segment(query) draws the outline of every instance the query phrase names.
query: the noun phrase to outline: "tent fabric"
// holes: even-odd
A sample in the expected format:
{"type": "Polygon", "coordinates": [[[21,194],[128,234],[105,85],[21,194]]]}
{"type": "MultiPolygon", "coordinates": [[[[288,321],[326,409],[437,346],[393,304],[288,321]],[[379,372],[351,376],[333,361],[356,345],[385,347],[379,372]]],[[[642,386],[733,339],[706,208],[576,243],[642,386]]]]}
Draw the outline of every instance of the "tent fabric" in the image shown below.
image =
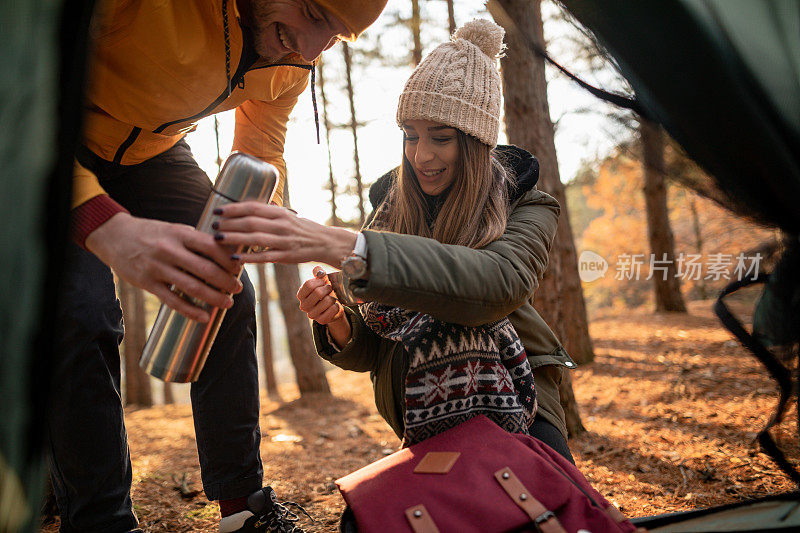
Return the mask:
{"type": "Polygon", "coordinates": [[[800,196],[800,4],[792,0],[765,0],[757,2],[746,0],[644,0],[633,2],[622,0],[563,0],[563,4],[583,24],[591,29],[614,57],[643,105],[683,147],[690,156],[714,176],[720,187],[758,219],[796,236],[800,233],[800,211],[797,207],[800,196]]]}
{"type": "Polygon", "coordinates": [[[35,413],[31,401],[34,389],[41,386],[45,392],[50,383],[34,380],[37,328],[41,316],[46,273],[46,254],[43,221],[46,217],[46,187],[56,158],[54,120],[57,114],[58,60],[56,45],[59,12],[55,1],[1,3],[0,11],[3,29],[0,35],[0,122],[5,125],[0,131],[0,208],[6,215],[7,223],[0,226],[0,267],[4,280],[0,295],[0,400],[4,413],[0,420],[0,530],[17,531],[36,518],[38,495],[45,475],[41,459],[41,443],[31,442],[31,425],[41,423],[41,413],[35,413]]]}
{"type": "Polygon", "coordinates": [[[0,419],[0,531],[37,531],[39,504],[46,475],[44,456],[44,417],[49,399],[54,331],[54,310],[57,304],[59,276],[66,241],[73,153],[79,136],[89,23],[94,0],[34,0],[25,2],[0,2],[0,66],[0,140],[0,209],[5,215],[5,223],[0,228],[0,269],[5,281],[0,287],[0,403],[4,412],[0,419]]]}
{"type": "Polygon", "coordinates": [[[668,514],[631,520],[636,526],[645,528],[651,533],[672,533],[687,532],[696,533],[709,532],[780,531],[798,531],[800,527],[800,512],[797,503],[800,498],[800,492],[789,492],[748,501],[719,506],[714,508],[668,514]]]}

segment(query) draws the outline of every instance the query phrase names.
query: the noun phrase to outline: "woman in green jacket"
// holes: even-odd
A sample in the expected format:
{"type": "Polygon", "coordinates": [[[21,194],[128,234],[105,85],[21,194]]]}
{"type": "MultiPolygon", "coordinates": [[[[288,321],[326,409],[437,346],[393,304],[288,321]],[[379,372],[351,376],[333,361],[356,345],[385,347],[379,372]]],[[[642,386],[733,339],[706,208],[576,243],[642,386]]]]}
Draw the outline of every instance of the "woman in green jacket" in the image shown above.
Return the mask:
{"type": "MultiPolygon", "coordinates": [[[[516,411],[536,415],[525,430],[571,459],[566,442],[566,430],[557,392],[562,368],[575,366],[530,302],[546,267],[548,254],[556,229],[560,207],[553,198],[535,189],[539,166],[529,153],[513,148],[496,148],[499,127],[500,83],[494,59],[502,50],[502,29],[488,21],[473,21],[457,31],[452,42],[440,45],[418,66],[406,85],[398,107],[398,123],[404,130],[404,158],[399,174],[382,177],[369,194],[376,207],[370,227],[355,236],[346,230],[318,225],[275,207],[248,203],[225,206],[219,232],[225,243],[265,246],[270,250],[243,255],[243,261],[305,262],[315,260],[342,267],[349,275],[351,292],[367,303],[360,309],[340,306],[326,278],[307,280],[298,292],[301,308],[311,317],[318,354],[344,369],[371,372],[378,410],[400,437],[412,442],[431,435],[427,432],[409,433],[422,403],[445,406],[435,395],[437,383],[430,384],[433,375],[441,378],[446,389],[467,388],[469,372],[445,376],[449,366],[431,367],[431,361],[449,361],[448,357],[420,356],[420,347],[433,338],[463,335],[465,331],[482,331],[503,347],[521,346],[525,368],[504,361],[520,396],[516,411]],[[538,408],[525,401],[527,367],[535,379],[538,408]],[[432,318],[425,333],[413,335],[420,316],[432,318]],[[442,326],[467,328],[443,331],[442,326]],[[513,328],[502,326],[506,316],[513,328]],[[516,345],[509,332],[519,337],[516,345]]],[[[493,379],[501,382],[506,372],[500,367],[493,379]]],[[[509,421],[505,411],[496,421],[509,421]]]]}

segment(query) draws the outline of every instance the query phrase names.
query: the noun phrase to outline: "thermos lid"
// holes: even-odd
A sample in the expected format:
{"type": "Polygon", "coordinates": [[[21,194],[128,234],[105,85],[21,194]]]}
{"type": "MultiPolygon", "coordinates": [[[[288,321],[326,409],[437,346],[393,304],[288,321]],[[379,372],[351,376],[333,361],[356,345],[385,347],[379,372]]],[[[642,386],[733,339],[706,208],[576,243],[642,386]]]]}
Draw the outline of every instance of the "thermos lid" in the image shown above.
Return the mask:
{"type": "Polygon", "coordinates": [[[240,152],[233,152],[227,159],[216,181],[214,188],[217,193],[233,201],[256,200],[262,201],[267,200],[271,197],[277,184],[279,175],[277,169],[272,165],[254,157],[240,152]]]}

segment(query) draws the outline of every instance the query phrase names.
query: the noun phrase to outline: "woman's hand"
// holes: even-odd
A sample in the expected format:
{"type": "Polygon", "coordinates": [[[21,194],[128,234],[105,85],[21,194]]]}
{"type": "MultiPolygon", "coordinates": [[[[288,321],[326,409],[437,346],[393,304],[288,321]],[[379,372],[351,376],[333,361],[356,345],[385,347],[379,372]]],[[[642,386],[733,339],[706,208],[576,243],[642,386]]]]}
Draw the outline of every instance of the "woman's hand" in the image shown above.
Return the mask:
{"type": "Polygon", "coordinates": [[[242,254],[237,258],[244,262],[265,262],[286,263],[321,262],[339,268],[342,260],[353,251],[356,241],[356,234],[346,229],[324,226],[298,216],[289,210],[275,205],[266,205],[259,202],[249,201],[227,205],[214,212],[222,218],[213,226],[217,233],[215,237],[219,242],[228,245],[267,248],[267,250],[257,251],[242,254]]]}
{"type": "Polygon", "coordinates": [[[313,271],[315,277],[306,281],[297,292],[297,297],[300,302],[299,308],[307,314],[309,318],[327,327],[332,337],[340,349],[348,343],[352,335],[352,330],[342,305],[335,296],[327,276],[320,266],[316,266],[313,271]]]}

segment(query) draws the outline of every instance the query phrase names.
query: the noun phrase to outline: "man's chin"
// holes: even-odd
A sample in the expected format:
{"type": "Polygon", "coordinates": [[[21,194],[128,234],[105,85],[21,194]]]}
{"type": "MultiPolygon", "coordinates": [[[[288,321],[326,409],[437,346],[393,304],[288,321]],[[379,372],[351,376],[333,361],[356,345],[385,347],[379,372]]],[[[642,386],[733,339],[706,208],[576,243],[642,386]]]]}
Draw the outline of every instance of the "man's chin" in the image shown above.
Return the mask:
{"type": "Polygon", "coordinates": [[[264,43],[264,42],[257,33],[253,39],[253,46],[260,59],[260,61],[270,63],[277,63],[291,54],[283,50],[276,50],[272,47],[264,43]]]}
{"type": "Polygon", "coordinates": [[[271,49],[264,47],[256,47],[256,51],[261,61],[268,63],[275,63],[279,62],[287,57],[292,54],[284,52],[277,52],[271,49]]]}

